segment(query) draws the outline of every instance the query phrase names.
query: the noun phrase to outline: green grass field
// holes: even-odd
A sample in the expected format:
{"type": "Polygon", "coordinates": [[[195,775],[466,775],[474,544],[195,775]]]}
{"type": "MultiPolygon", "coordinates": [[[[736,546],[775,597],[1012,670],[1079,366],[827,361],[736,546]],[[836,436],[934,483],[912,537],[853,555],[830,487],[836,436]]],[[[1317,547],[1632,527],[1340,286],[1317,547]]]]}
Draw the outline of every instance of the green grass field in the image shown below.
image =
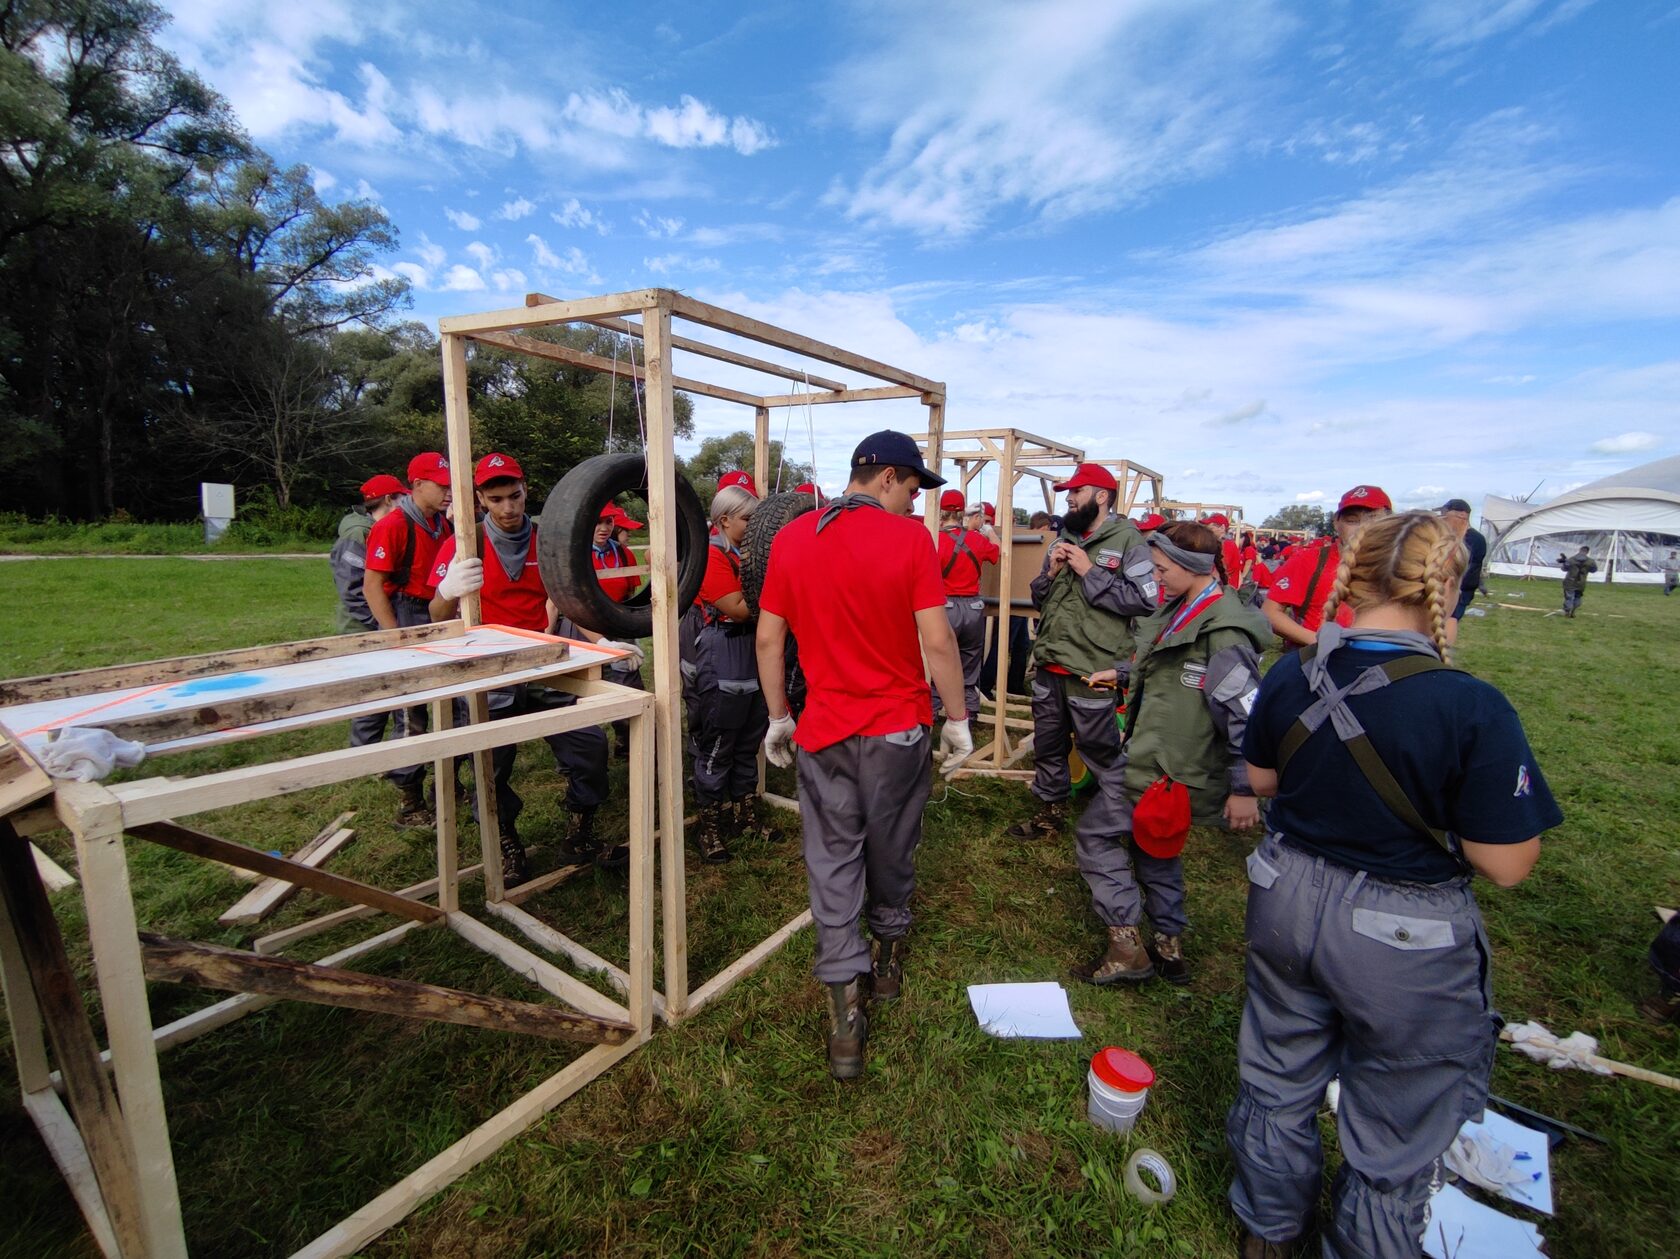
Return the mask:
{"type": "MultiPolygon", "coordinates": [[[[866,1079],[844,1087],[827,1078],[808,932],[706,1013],[655,1040],[371,1246],[372,1255],[752,1254],[781,1255],[1231,1254],[1223,1118],[1235,1086],[1235,1036],[1242,1005],[1243,839],[1198,830],[1188,851],[1193,986],[1109,992],[1067,982],[1083,1042],[1000,1042],[978,1032],[964,994],[969,982],[1057,979],[1100,938],[1068,843],[1024,846],[1001,834],[1031,803],[1021,784],[963,783],[929,805],[906,998],[873,1025],[866,1079]],[[1085,1060],[1110,1042],[1144,1053],[1161,1079],[1131,1139],[1101,1134],[1084,1119],[1085,1060]],[[1137,1143],[1165,1152],[1181,1181],[1175,1202],[1150,1213],[1120,1187],[1122,1162],[1137,1143]]],[[[1460,663],[1499,684],[1516,704],[1568,821],[1548,838],[1537,874],[1514,891],[1481,886],[1502,1013],[1598,1036],[1605,1055],[1680,1074],[1676,1029],[1644,1022],[1634,1004],[1655,989],[1644,961],[1658,905],[1680,900],[1680,730],[1671,713],[1680,685],[1680,602],[1653,589],[1593,590],[1576,621],[1499,607],[1466,622],[1460,663]]],[[[164,1054],[163,1075],[190,1244],[202,1256],[288,1253],[444,1147],[572,1056],[550,1042],[300,1005],[279,1005],[164,1054]]],[[[331,581],[319,561],[7,564],[12,587],[0,625],[0,675],[14,676],[330,633],[331,581]]],[[[1494,1091],[1609,1137],[1609,1147],[1571,1139],[1554,1157],[1558,1214],[1538,1222],[1556,1256],[1668,1256],[1680,1221],[1680,1094],[1632,1081],[1552,1072],[1501,1050],[1494,1091]]],[[[431,839],[393,832],[391,788],[369,780],[204,816],[206,830],[289,851],[341,809],[358,808],[357,838],[331,868],[394,886],[427,878],[431,839]]],[[[692,981],[698,982],[798,911],[805,895],[797,845],[750,845],[727,867],[690,867],[692,981]]],[[[7,1078],[0,1092],[0,1255],[97,1254],[7,1078]]],[[[306,892],[257,930],[219,928],[215,920],[245,886],[201,862],[136,841],[129,847],[141,922],[168,935],[236,945],[334,906],[306,892]]],[[[379,973],[529,997],[507,970],[441,932],[421,932],[360,964],[379,973]]],[[[591,874],[526,905],[605,955],[622,959],[623,883],[591,874]]],[[[521,752],[525,835],[551,867],[561,791],[536,747],[521,752]]],[[[1555,607],[1558,584],[1494,580],[1495,599],[1525,607],[1555,607]]],[[[78,967],[87,967],[82,901],[74,888],[54,898],[78,967]]],[[[153,986],[158,1022],[215,999],[192,989],[153,986]]],[[[163,766],[174,773],[239,763],[260,750],[245,744],[163,766]]],[[[338,745],[336,727],[274,741],[290,753],[338,745]]],[[[364,921],[297,952],[316,958],[376,929],[364,921]]],[[[73,866],[61,836],[43,846],[73,866]]]]}

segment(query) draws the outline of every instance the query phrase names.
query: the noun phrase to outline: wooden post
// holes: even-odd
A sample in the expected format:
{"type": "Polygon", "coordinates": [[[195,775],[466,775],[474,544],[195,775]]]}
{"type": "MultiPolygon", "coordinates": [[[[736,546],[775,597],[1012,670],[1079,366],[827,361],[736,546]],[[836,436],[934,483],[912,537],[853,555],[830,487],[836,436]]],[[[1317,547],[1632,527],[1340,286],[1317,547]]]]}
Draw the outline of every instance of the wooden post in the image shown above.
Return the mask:
{"type": "MultiPolygon", "coordinates": [[[[466,340],[461,336],[444,334],[441,347],[446,427],[446,455],[450,464],[455,532],[456,557],[477,558],[477,530],[472,526],[475,519],[469,408],[467,391],[466,340]]],[[[481,623],[480,597],[475,591],[462,597],[459,604],[459,617],[469,629],[481,623]]]]}
{"type": "Polygon", "coordinates": [[[760,491],[761,496],[768,492],[769,464],[769,408],[760,405],[755,410],[754,480],[760,491]]]}
{"type": "Polygon", "coordinates": [[[673,437],[674,402],[670,371],[671,309],[667,290],[659,290],[660,301],[643,311],[647,417],[646,453],[648,478],[650,583],[652,592],[656,766],[660,778],[659,823],[664,889],[665,995],[671,1019],[679,1018],[687,1007],[686,888],[682,797],[682,742],[677,700],[681,693],[678,649],[677,562],[674,499],[675,461],[673,437]]]}
{"type": "Polygon", "coordinates": [[[1015,458],[1019,444],[1017,436],[1011,432],[1004,435],[998,466],[998,491],[997,512],[1002,544],[999,568],[999,594],[996,623],[998,636],[997,671],[994,681],[994,692],[997,697],[993,721],[992,763],[1000,768],[1009,749],[1006,716],[1009,698],[1008,683],[1010,663],[1013,568],[1015,458]]]}
{"type": "MultiPolygon", "coordinates": [[[[923,395],[928,411],[926,453],[926,466],[936,474],[940,473],[943,454],[943,434],[945,401],[943,393],[923,395]]],[[[935,489],[926,490],[924,514],[929,531],[937,539],[940,521],[939,506],[940,491],[935,489]]]]}
{"type": "Polygon", "coordinates": [[[133,1152],[146,1254],[153,1259],[185,1259],[186,1250],[175,1169],[172,1156],[125,851],[121,805],[109,791],[98,784],[67,783],[57,789],[60,818],[75,839],[96,974],[124,1122],[133,1152]]]}
{"type": "MultiPolygon", "coordinates": [[[[459,910],[458,879],[458,810],[454,788],[455,780],[454,757],[445,757],[434,761],[434,780],[437,868],[438,908],[447,914],[459,910]]],[[[453,728],[453,702],[445,698],[431,702],[432,728],[439,731],[453,728]]]]}
{"type": "Polygon", "coordinates": [[[629,888],[628,1008],[630,1021],[644,1038],[651,1033],[653,1022],[653,968],[654,930],[653,885],[655,858],[652,839],[655,823],[655,720],[651,706],[630,720],[630,789],[628,831],[630,849],[629,888]]]}

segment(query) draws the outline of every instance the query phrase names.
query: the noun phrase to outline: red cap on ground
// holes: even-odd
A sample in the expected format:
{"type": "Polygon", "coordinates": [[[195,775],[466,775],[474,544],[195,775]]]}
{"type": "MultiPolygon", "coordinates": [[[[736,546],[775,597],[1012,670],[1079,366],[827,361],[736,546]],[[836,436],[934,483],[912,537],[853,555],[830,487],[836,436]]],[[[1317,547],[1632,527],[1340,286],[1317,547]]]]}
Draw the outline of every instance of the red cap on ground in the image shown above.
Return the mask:
{"type": "Polygon", "coordinates": [[[982,502],[981,507],[983,518],[988,521],[995,521],[996,517],[996,510],[995,505],[989,502],[982,502]]]}
{"type": "Polygon", "coordinates": [[[955,490],[947,490],[940,495],[940,511],[964,511],[966,507],[965,497],[961,491],[955,490]]]}
{"type": "Polygon", "coordinates": [[[1201,523],[1210,527],[1219,528],[1223,529],[1229,526],[1229,520],[1223,513],[1215,513],[1207,516],[1202,519],[1201,523]]]}
{"type": "Polygon", "coordinates": [[[1117,483],[1112,473],[1107,469],[1095,463],[1080,463],[1068,480],[1054,484],[1053,489],[1060,492],[1084,486],[1092,486],[1105,489],[1112,493],[1117,492],[1117,483]]]}
{"type": "Polygon", "coordinates": [[[493,451],[479,460],[475,467],[474,478],[474,486],[482,486],[492,481],[510,478],[524,480],[523,468],[512,457],[493,451]]]}
{"type": "Polygon", "coordinates": [[[436,452],[423,452],[411,459],[407,469],[407,475],[410,483],[422,480],[430,481],[449,488],[451,480],[448,461],[444,456],[436,452]]]}
{"type": "Polygon", "coordinates": [[[758,493],[752,476],[744,470],[735,470],[724,473],[719,479],[718,486],[719,490],[732,486],[738,486],[757,497],[758,493]]]}
{"type": "Polygon", "coordinates": [[[1091,1060],[1091,1069],[1098,1079],[1110,1087],[1127,1092],[1139,1092],[1152,1086],[1155,1081],[1155,1074],[1149,1064],[1134,1052],[1111,1046],[1098,1051],[1091,1060]]]}
{"type": "Polygon", "coordinates": [[[1392,503],[1389,497],[1380,487],[1363,485],[1352,488],[1341,497],[1337,510],[1337,514],[1352,508],[1362,508],[1385,511],[1392,510],[1392,503]]]}
{"type": "Polygon", "coordinates": [[[1159,513],[1149,513],[1137,522],[1138,529],[1142,532],[1152,532],[1167,523],[1167,519],[1159,513]]]}
{"type": "Polygon", "coordinates": [[[387,474],[379,474],[370,479],[361,486],[363,501],[367,502],[393,494],[405,494],[409,492],[408,487],[394,476],[387,474]]]}

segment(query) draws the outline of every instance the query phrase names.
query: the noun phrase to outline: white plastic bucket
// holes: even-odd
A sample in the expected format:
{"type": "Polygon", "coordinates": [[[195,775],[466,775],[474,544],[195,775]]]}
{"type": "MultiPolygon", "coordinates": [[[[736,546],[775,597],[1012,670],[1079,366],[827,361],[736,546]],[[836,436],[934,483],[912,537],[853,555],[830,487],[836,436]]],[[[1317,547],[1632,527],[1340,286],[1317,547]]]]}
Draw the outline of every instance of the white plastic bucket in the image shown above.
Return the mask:
{"type": "Polygon", "coordinates": [[[1088,1114],[1093,1124],[1117,1133],[1126,1133],[1132,1129],[1147,1100],[1148,1088],[1131,1092],[1112,1087],[1098,1078],[1094,1071],[1088,1071],[1088,1114]]]}

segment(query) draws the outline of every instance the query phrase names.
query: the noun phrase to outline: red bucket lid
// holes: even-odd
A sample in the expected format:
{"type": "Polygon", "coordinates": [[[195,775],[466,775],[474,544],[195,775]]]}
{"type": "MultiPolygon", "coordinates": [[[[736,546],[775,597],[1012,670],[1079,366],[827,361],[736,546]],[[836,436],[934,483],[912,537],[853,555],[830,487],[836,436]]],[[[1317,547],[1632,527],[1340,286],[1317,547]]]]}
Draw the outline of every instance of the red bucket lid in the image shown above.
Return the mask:
{"type": "Polygon", "coordinates": [[[1091,1069],[1098,1079],[1110,1087],[1127,1092],[1139,1092],[1152,1086],[1156,1075],[1146,1061],[1130,1051],[1116,1047],[1107,1047],[1095,1054],[1091,1061],[1091,1069]]]}

